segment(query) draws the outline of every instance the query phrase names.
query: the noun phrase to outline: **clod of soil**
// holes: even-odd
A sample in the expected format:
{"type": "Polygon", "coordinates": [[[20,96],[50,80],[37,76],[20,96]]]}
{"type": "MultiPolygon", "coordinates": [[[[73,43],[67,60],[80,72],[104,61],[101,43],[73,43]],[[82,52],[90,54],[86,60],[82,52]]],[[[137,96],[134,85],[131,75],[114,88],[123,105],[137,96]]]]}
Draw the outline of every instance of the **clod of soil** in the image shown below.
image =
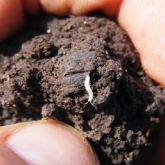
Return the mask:
{"type": "Polygon", "coordinates": [[[71,125],[79,130],[83,131],[84,135],[94,147],[103,165],[110,164],[131,164],[138,156],[141,151],[150,145],[148,138],[150,131],[158,124],[160,116],[164,115],[165,99],[165,90],[155,83],[145,75],[141,68],[138,58],[138,54],[126,34],[116,23],[105,18],[92,17],[84,17],[56,18],[48,16],[37,21],[32,21],[22,33],[5,42],[0,45],[0,105],[1,113],[0,124],[4,125],[22,121],[35,120],[47,116],[55,116],[59,119],[71,125]],[[88,100],[91,94],[93,94],[93,99],[88,100]]]}

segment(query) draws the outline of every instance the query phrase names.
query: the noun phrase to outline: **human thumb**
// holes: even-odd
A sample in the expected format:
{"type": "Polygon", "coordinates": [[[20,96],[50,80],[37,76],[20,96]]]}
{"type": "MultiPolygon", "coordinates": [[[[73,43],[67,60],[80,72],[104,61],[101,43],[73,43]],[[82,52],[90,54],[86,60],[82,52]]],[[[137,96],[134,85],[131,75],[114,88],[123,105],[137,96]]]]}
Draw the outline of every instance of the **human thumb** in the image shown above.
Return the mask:
{"type": "MultiPolygon", "coordinates": [[[[3,146],[1,143],[0,152],[0,164],[2,164],[1,161],[2,159],[4,165],[4,158],[8,164],[25,164],[46,165],[48,164],[51,165],[95,165],[100,164],[94,152],[90,146],[87,142],[76,130],[71,127],[64,124],[58,121],[51,120],[44,122],[34,122],[31,124],[15,131],[5,141],[3,146]],[[1,154],[1,150],[5,151],[4,150],[4,145],[6,154],[1,154]],[[14,160],[10,163],[9,160],[14,160]]],[[[2,132],[0,129],[0,135],[2,132]]],[[[1,140],[1,134],[0,137],[1,140]]]]}

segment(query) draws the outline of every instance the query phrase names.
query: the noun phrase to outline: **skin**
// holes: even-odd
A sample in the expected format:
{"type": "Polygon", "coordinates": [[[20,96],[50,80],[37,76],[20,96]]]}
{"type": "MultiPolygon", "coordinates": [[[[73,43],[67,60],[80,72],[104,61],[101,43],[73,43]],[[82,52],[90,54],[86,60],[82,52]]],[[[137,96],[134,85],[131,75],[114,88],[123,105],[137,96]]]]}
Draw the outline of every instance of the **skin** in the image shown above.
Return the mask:
{"type": "MultiPolygon", "coordinates": [[[[0,41],[4,40],[12,34],[16,32],[23,26],[26,21],[26,14],[36,14],[43,10],[46,12],[59,15],[65,15],[71,13],[75,15],[80,15],[98,9],[102,10],[106,14],[110,17],[112,16],[117,18],[119,23],[127,32],[135,46],[140,53],[140,57],[143,67],[148,75],[159,83],[165,86],[165,75],[164,77],[165,69],[165,29],[164,31],[165,23],[165,19],[160,19],[165,17],[165,1],[163,0],[101,0],[13,0],[15,1],[7,0],[0,0],[0,41]],[[13,18],[11,20],[10,18],[12,14],[13,18]]],[[[155,161],[160,163],[165,162],[164,158],[165,150],[164,144],[165,130],[163,123],[159,132],[159,143],[156,144],[156,153],[153,157],[152,163],[155,161]]],[[[3,142],[16,131],[10,131],[16,129],[21,126],[22,130],[24,128],[24,124],[19,124],[14,126],[4,127],[0,128],[0,138],[3,142]]],[[[29,125],[34,125],[36,122],[28,124],[29,125]]]]}

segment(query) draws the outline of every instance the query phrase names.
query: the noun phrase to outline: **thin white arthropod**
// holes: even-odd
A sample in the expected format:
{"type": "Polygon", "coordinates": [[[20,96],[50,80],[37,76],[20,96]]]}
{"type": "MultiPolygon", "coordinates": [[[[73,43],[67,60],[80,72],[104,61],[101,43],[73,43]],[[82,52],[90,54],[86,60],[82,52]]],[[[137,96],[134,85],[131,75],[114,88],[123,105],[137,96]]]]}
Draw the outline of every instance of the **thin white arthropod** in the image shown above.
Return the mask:
{"type": "Polygon", "coordinates": [[[93,99],[93,94],[92,90],[90,86],[90,77],[89,73],[88,73],[85,78],[84,85],[87,92],[89,96],[88,98],[88,102],[90,102],[91,103],[93,99]]]}

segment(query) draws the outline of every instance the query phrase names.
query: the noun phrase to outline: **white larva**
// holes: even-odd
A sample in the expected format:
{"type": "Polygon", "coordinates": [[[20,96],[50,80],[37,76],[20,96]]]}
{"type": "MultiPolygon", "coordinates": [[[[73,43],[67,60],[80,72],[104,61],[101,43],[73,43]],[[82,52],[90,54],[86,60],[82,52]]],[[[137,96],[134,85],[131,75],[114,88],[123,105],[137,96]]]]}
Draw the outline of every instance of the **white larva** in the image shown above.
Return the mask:
{"type": "Polygon", "coordinates": [[[88,102],[90,102],[91,103],[93,99],[93,94],[92,90],[90,86],[90,77],[89,73],[88,73],[85,78],[84,85],[87,92],[89,96],[88,98],[88,102]]]}

